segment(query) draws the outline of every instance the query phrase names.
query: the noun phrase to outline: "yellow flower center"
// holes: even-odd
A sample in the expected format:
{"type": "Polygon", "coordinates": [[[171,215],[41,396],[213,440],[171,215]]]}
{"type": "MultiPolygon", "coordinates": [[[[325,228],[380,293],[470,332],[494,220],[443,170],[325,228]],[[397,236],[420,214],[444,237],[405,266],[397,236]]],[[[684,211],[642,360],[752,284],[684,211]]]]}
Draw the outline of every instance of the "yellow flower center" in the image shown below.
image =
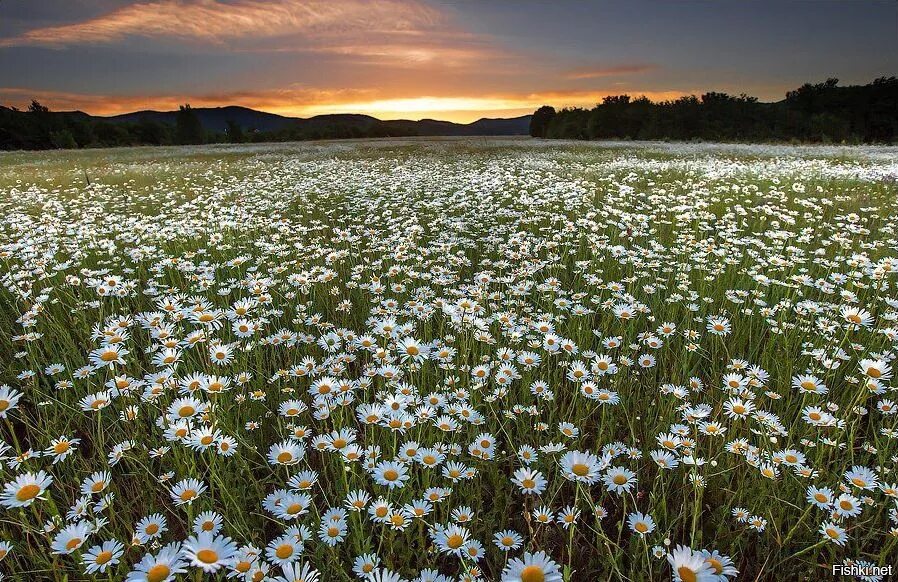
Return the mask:
{"type": "Polygon", "coordinates": [[[529,565],[522,569],[520,575],[521,582],[545,582],[546,578],[543,568],[538,565],[529,565]]]}
{"type": "Polygon", "coordinates": [[[147,571],[146,577],[148,582],[161,582],[167,578],[168,578],[171,572],[170,568],[164,564],[156,564],[147,571]]]}
{"type": "Polygon", "coordinates": [[[202,562],[208,564],[214,563],[218,561],[219,557],[215,551],[211,549],[203,549],[196,553],[196,557],[202,562]]]}
{"type": "Polygon", "coordinates": [[[19,490],[16,494],[16,499],[21,502],[25,502],[34,498],[40,493],[40,487],[36,484],[28,484],[19,489],[19,490]]]}
{"type": "Polygon", "coordinates": [[[586,476],[589,471],[588,465],[581,463],[577,463],[572,466],[572,472],[576,475],[580,477],[586,476]]]}

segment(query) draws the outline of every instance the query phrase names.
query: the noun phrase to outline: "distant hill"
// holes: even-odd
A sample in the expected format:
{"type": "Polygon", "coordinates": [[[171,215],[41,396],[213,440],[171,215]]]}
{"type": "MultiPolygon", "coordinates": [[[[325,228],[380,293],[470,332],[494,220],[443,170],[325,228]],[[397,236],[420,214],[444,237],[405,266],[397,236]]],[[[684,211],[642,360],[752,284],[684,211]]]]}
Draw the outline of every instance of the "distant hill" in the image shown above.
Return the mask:
{"type": "MultiPolygon", "coordinates": [[[[471,123],[464,124],[428,119],[418,121],[406,120],[396,120],[382,121],[372,116],[356,114],[337,114],[321,115],[308,118],[288,117],[238,106],[209,108],[193,108],[205,131],[216,133],[226,132],[229,122],[237,123],[246,131],[273,132],[290,128],[301,128],[307,130],[321,129],[332,126],[353,127],[365,132],[377,124],[401,130],[404,135],[449,136],[482,135],[526,135],[529,130],[530,115],[504,119],[483,118],[471,123]]],[[[175,124],[178,111],[159,111],[145,110],[113,116],[93,118],[114,122],[138,123],[142,121],[149,121],[171,125],[175,124]]]]}
{"type": "MultiPolygon", "coordinates": [[[[291,123],[299,120],[291,118],[238,106],[227,106],[211,108],[193,108],[205,130],[213,132],[224,132],[227,128],[228,120],[233,121],[248,130],[269,131],[278,130],[291,123]]],[[[176,120],[177,111],[165,111],[144,110],[135,112],[106,117],[92,116],[96,119],[117,122],[137,123],[143,121],[149,121],[174,125],[176,120]]]]}

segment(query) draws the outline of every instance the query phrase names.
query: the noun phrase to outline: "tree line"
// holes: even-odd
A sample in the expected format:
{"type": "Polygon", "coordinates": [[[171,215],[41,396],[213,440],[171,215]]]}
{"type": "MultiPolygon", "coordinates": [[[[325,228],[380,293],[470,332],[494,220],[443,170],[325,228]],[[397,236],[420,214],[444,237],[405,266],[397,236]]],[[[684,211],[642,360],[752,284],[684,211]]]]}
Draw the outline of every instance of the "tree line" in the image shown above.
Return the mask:
{"type": "Polygon", "coordinates": [[[235,143],[408,136],[418,135],[419,129],[412,123],[371,121],[370,123],[353,123],[350,115],[342,119],[338,116],[310,124],[294,123],[275,130],[261,131],[244,127],[235,121],[229,120],[225,131],[210,131],[204,128],[196,112],[189,104],[180,106],[173,124],[144,118],[134,121],[114,121],[93,117],[81,112],[55,112],[35,100],[26,110],[0,106],[0,150],[33,150],[150,145],[185,145],[215,143],[235,143]]]}
{"type": "Polygon", "coordinates": [[[655,103],[644,96],[633,98],[628,95],[607,96],[592,109],[566,108],[559,111],[548,105],[539,108],[531,118],[530,135],[534,137],[572,139],[694,140],[756,142],[867,143],[895,143],[898,139],[898,77],[881,77],[866,85],[840,86],[835,78],[816,84],[808,83],[787,93],[784,100],[773,103],[762,103],[756,98],[744,94],[737,96],[716,92],[687,96],[655,103]]]}

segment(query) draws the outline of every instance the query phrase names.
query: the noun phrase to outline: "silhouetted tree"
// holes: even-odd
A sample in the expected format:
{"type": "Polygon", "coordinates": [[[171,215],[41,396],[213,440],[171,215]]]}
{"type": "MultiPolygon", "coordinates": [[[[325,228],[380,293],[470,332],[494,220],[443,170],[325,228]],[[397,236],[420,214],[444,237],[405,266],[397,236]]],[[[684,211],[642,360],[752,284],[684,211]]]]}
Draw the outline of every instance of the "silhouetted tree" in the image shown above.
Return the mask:
{"type": "Polygon", "coordinates": [[[32,100],[29,106],[28,111],[32,113],[40,114],[49,113],[49,108],[43,105],[36,100],[32,100]]]}
{"type": "Polygon", "coordinates": [[[192,144],[200,144],[204,143],[204,131],[201,123],[196,113],[188,103],[179,107],[178,113],[176,117],[176,143],[183,145],[192,144]]]}
{"type": "Polygon", "coordinates": [[[530,121],[529,132],[532,137],[546,137],[546,133],[549,125],[552,119],[556,114],[554,107],[548,106],[541,106],[533,115],[530,121]]]}
{"type": "Polygon", "coordinates": [[[234,121],[229,119],[227,122],[227,127],[226,132],[229,143],[243,143],[245,140],[245,136],[241,125],[234,121]]]}

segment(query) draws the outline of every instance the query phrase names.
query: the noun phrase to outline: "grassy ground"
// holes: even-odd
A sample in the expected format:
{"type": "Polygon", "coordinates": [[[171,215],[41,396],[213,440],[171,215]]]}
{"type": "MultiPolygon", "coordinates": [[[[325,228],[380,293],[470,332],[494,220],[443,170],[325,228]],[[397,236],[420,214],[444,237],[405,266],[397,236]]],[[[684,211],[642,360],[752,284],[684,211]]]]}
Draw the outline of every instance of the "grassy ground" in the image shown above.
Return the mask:
{"type": "Polygon", "coordinates": [[[359,579],[353,563],[374,562],[380,580],[446,579],[523,580],[793,579],[827,575],[835,563],[893,564],[898,553],[896,406],[891,368],[898,328],[896,208],[898,155],[890,149],[540,143],[516,140],[399,140],[235,147],[141,149],[0,156],[0,384],[2,473],[0,569],[12,579],[166,579],[160,565],[181,578],[315,579],[292,565],[305,564],[325,581],[359,579]],[[141,519],[166,520],[160,536],[147,535],[141,519]]]}

